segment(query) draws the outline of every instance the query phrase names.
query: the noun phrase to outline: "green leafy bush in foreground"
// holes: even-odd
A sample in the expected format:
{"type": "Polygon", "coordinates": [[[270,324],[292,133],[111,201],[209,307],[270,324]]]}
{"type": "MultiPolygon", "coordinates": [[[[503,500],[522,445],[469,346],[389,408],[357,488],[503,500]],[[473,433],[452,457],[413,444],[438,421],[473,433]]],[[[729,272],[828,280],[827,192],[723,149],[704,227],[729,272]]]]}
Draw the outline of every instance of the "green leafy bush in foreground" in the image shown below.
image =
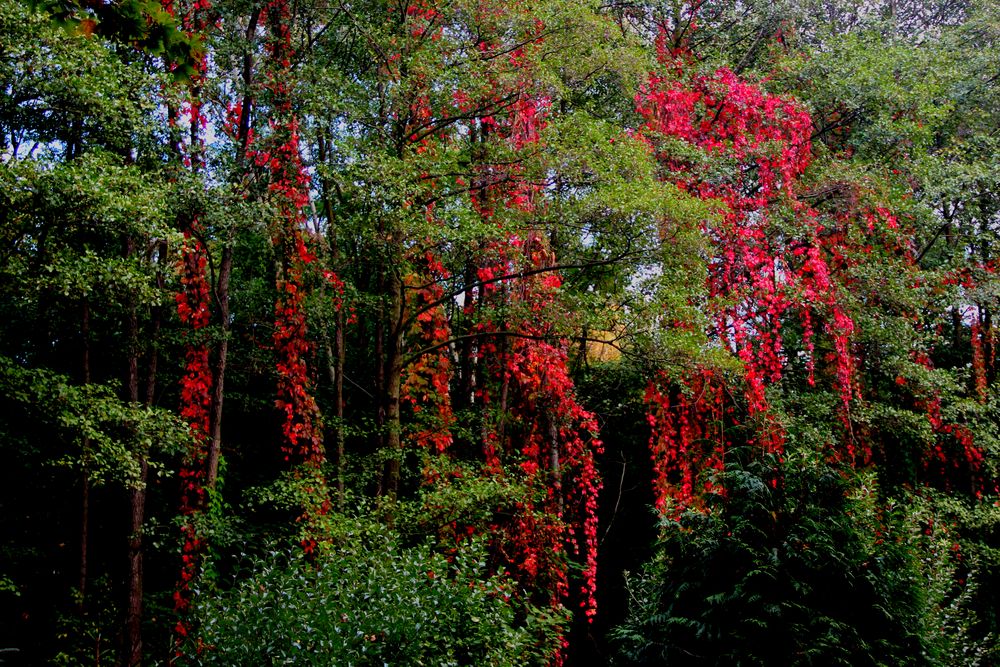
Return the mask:
{"type": "Polygon", "coordinates": [[[186,650],[190,663],[208,665],[459,665],[520,666],[545,663],[559,642],[551,612],[528,607],[517,600],[511,582],[502,574],[488,573],[485,548],[478,542],[463,545],[449,557],[434,551],[428,543],[405,548],[391,532],[371,524],[363,537],[354,536],[311,559],[299,551],[273,554],[253,562],[249,573],[241,576],[230,590],[203,594],[195,600],[194,612],[198,626],[186,650]]]}

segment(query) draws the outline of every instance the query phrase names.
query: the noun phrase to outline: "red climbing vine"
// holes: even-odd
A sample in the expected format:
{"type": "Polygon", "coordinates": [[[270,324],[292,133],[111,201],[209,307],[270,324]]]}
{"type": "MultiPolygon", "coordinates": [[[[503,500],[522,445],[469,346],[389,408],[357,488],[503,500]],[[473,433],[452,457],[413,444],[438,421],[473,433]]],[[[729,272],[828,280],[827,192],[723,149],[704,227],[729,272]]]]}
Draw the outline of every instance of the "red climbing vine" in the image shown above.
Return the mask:
{"type": "Polygon", "coordinates": [[[450,397],[451,363],[447,343],[451,336],[451,330],[442,299],[444,290],[440,283],[448,278],[448,271],[432,252],[427,251],[423,259],[425,271],[411,275],[407,281],[412,303],[409,307],[417,313],[411,334],[418,343],[431,351],[421,355],[404,370],[402,397],[410,404],[416,427],[411,436],[417,446],[439,454],[445,454],[452,442],[451,430],[454,420],[450,397]]]}
{"type": "MultiPolygon", "coordinates": [[[[525,33],[515,36],[479,30],[473,50],[488,85],[443,95],[430,89],[425,78],[413,81],[405,131],[414,159],[426,161],[446,155],[451,141],[474,138],[472,172],[446,179],[422,173],[419,181],[425,201],[438,202],[447,190],[467,193],[470,204],[492,235],[477,242],[460,277],[466,282],[460,309],[461,335],[469,340],[463,380],[482,423],[480,430],[484,476],[509,479],[530,489],[507,517],[498,516],[490,528],[496,554],[537,601],[558,608],[566,604],[578,605],[589,620],[596,612],[597,528],[597,495],[601,485],[594,459],[601,449],[596,418],[577,402],[568,368],[568,342],[554,324],[565,315],[560,300],[561,278],[553,268],[556,259],[547,239],[534,230],[533,217],[544,210],[544,182],[529,175],[528,160],[539,149],[550,103],[535,81],[534,67],[544,39],[545,23],[531,18],[529,7],[512,10],[525,33]],[[455,115],[466,130],[457,134],[421,130],[455,115]],[[571,575],[570,559],[579,562],[582,576],[571,575]]],[[[404,372],[403,397],[415,419],[410,441],[433,452],[448,453],[454,445],[451,391],[454,330],[443,285],[458,279],[443,267],[439,244],[430,239],[405,255],[406,264],[414,269],[404,282],[408,296],[404,310],[413,314],[407,341],[431,351],[413,357],[404,372]]],[[[420,2],[405,10],[411,37],[441,39],[442,10],[420,2]]],[[[509,19],[500,9],[485,5],[476,8],[471,20],[486,26],[509,19]]],[[[421,210],[430,229],[443,228],[433,202],[421,210]]],[[[391,55],[390,71],[403,56],[391,55]]],[[[448,476],[427,475],[428,484],[448,476]]]]}
{"type": "Polygon", "coordinates": [[[320,467],[325,459],[320,411],[313,394],[308,362],[311,347],[308,339],[305,304],[306,276],[315,258],[305,239],[303,209],[309,202],[309,179],[300,156],[298,119],[293,108],[293,93],[291,11],[288,0],[270,0],[263,9],[262,19],[267,29],[265,44],[267,56],[263,96],[269,104],[269,135],[255,141],[248,153],[256,165],[268,173],[268,191],[275,210],[271,234],[277,258],[276,291],[273,347],[276,358],[277,394],[275,404],[282,416],[282,449],[285,460],[296,464],[296,477],[301,484],[303,512],[303,547],[310,552],[315,546],[314,523],[330,510],[326,481],[320,467]]]}
{"type": "MultiPolygon", "coordinates": [[[[718,217],[704,222],[701,231],[710,244],[705,279],[711,338],[741,361],[742,408],[724,399],[722,374],[707,368],[655,380],[647,391],[658,508],[677,515],[685,508],[698,507],[706,493],[717,492],[708,473],[721,468],[730,441],[723,427],[741,425],[740,409],[747,414],[745,440],[764,453],[783,454],[785,429],[771,413],[767,388],[781,381],[792,363],[802,362],[809,386],[816,386],[818,362],[825,381],[839,395],[840,437],[832,456],[852,464],[872,461],[871,445],[854,428],[851,403],[861,395],[856,371],[861,358],[853,342],[857,329],[851,303],[858,268],[872,257],[875,247],[901,262],[904,271],[916,272],[913,249],[901,240],[899,220],[885,207],[860,208],[853,192],[841,209],[824,212],[809,202],[821,197],[807,190],[801,179],[810,162],[812,122],[808,113],[793,99],[773,95],[724,68],[707,72],[685,49],[668,49],[662,37],[658,49],[661,73],[651,75],[635,99],[644,123],[637,132],[658,158],[662,178],[716,207],[718,217]],[[789,359],[789,331],[796,332],[797,359],[789,359]],[[825,354],[817,358],[817,333],[823,333],[825,354]]],[[[982,457],[965,425],[943,423],[933,397],[923,399],[935,432],[949,434],[974,472],[982,457]]],[[[978,396],[986,395],[986,353],[979,317],[971,315],[973,383],[978,396]]],[[[829,190],[850,187],[834,183],[829,190]]]]}
{"type": "MultiPolygon", "coordinates": [[[[176,612],[184,612],[190,604],[191,586],[197,573],[205,540],[197,528],[196,514],[205,507],[206,460],[211,433],[211,394],[214,380],[210,362],[210,349],[206,330],[211,322],[211,287],[207,270],[208,252],[202,240],[203,230],[199,216],[195,214],[181,217],[181,228],[184,238],[181,254],[181,289],[175,296],[178,318],[187,327],[185,349],[185,368],[180,383],[180,415],[189,424],[192,438],[180,465],[182,534],[182,563],[179,583],[174,595],[174,604],[176,612]]],[[[191,81],[181,114],[172,113],[168,120],[175,136],[180,137],[183,124],[187,127],[188,141],[178,140],[177,144],[184,166],[196,172],[202,168],[204,159],[203,130],[207,122],[202,109],[202,101],[198,92],[206,71],[207,63],[203,55],[194,61],[191,81]]],[[[200,0],[185,8],[182,16],[176,17],[178,9],[173,0],[163,0],[163,9],[178,19],[187,37],[203,35],[209,24],[210,1],[200,0]]],[[[191,631],[186,616],[182,613],[174,631],[181,639],[191,631]]]]}

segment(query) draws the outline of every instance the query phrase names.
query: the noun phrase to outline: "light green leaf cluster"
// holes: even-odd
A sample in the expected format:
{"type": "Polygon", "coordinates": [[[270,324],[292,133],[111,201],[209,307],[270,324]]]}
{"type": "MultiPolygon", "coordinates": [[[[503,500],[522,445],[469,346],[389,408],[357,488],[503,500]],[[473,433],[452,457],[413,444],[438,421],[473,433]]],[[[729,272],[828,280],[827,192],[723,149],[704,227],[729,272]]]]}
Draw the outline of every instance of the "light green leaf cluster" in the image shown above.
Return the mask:
{"type": "Polygon", "coordinates": [[[191,438],[187,425],[170,410],[126,403],[118,398],[111,387],[98,384],[80,385],[72,383],[67,377],[47,371],[26,369],[6,358],[0,358],[0,382],[7,402],[21,410],[33,420],[50,428],[54,436],[71,449],[62,455],[56,442],[50,442],[54,464],[85,470],[94,483],[116,483],[128,488],[141,488],[140,459],[148,459],[150,466],[161,476],[169,473],[164,460],[184,450],[191,438]]]}
{"type": "Polygon", "coordinates": [[[373,521],[342,518],[357,529],[345,532],[336,546],[313,559],[301,555],[273,552],[246,565],[250,568],[230,590],[202,591],[195,599],[198,644],[189,653],[191,664],[220,665],[263,663],[321,665],[485,665],[496,667],[545,664],[556,644],[551,613],[515,602],[515,591],[503,572],[490,574],[485,547],[480,540],[458,546],[447,558],[426,544],[407,546],[391,531],[373,521]]]}

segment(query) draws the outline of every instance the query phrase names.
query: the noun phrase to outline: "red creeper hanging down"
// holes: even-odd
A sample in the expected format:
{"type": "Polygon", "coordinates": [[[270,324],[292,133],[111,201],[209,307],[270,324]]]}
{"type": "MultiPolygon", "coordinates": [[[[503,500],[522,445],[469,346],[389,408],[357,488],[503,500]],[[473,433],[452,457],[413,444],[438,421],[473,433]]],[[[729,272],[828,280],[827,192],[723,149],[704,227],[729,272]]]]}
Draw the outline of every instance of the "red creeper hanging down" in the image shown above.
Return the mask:
{"type": "MultiPolygon", "coordinates": [[[[638,132],[661,164],[661,177],[687,192],[716,206],[719,218],[703,223],[701,231],[710,244],[705,283],[712,322],[708,336],[742,363],[742,377],[728,388],[742,392],[742,402],[727,398],[723,374],[707,369],[655,380],[647,391],[658,508],[675,516],[700,503],[707,493],[725,493],[711,482],[711,471],[721,471],[730,442],[725,426],[749,426],[745,440],[760,451],[782,456],[785,430],[771,414],[766,389],[782,380],[792,363],[786,350],[786,329],[798,328],[807,383],[815,387],[818,360],[826,379],[839,397],[838,412],[842,429],[832,456],[853,465],[872,462],[871,445],[852,428],[851,405],[860,392],[856,371],[862,361],[851,342],[857,330],[847,299],[855,284],[852,271],[879,246],[913,266],[912,249],[899,241],[899,222],[889,210],[879,206],[822,212],[807,204],[801,179],[811,159],[811,117],[796,101],[768,93],[725,68],[707,71],[684,49],[668,49],[662,36],[658,50],[661,73],[651,75],[635,100],[645,121],[638,132]],[[821,329],[826,353],[817,359],[816,335],[821,329]],[[698,152],[676,151],[677,140],[698,152]]],[[[972,445],[970,431],[959,425],[943,425],[931,399],[928,403],[935,431],[951,433],[975,472],[983,455],[972,445]]],[[[982,349],[983,334],[973,323],[973,370],[977,391],[982,395],[985,359],[982,349]]]]}
{"type": "Polygon", "coordinates": [[[269,175],[268,191],[276,209],[272,232],[278,262],[273,343],[278,381],[276,405],[282,415],[282,449],[286,460],[296,465],[303,492],[303,547],[310,552],[316,544],[311,528],[313,523],[330,510],[327,486],[321,468],[325,458],[319,409],[313,395],[307,362],[310,346],[307,337],[305,303],[305,275],[316,259],[305,243],[303,207],[309,202],[309,180],[300,155],[298,122],[293,107],[291,61],[293,57],[290,4],[285,0],[274,0],[263,7],[262,20],[266,27],[264,97],[269,104],[269,134],[248,152],[257,167],[264,167],[269,175]]]}
{"type": "MultiPolygon", "coordinates": [[[[184,613],[190,602],[190,587],[196,575],[204,545],[202,536],[198,534],[196,516],[205,506],[206,462],[211,434],[211,414],[213,375],[210,363],[210,349],[206,331],[211,321],[211,287],[207,270],[208,252],[202,240],[203,228],[198,214],[183,217],[181,224],[184,240],[182,248],[181,291],[175,296],[179,320],[188,327],[185,349],[185,370],[181,380],[181,397],[180,414],[190,425],[192,440],[180,466],[182,531],[183,539],[180,583],[174,595],[175,610],[184,613]]],[[[192,92],[185,101],[180,115],[173,113],[169,119],[171,129],[181,137],[181,126],[187,126],[189,141],[178,140],[184,166],[196,172],[204,167],[204,150],[203,133],[206,122],[198,92],[204,78],[207,65],[203,55],[194,62],[194,71],[189,85],[192,92]]],[[[176,16],[179,9],[173,0],[163,0],[163,9],[179,20],[186,35],[190,37],[202,35],[207,28],[211,3],[203,0],[185,8],[181,17],[176,16]]],[[[182,639],[191,631],[183,614],[175,630],[182,639]]]]}
{"type": "MultiPolygon", "coordinates": [[[[834,347],[829,359],[845,431],[850,431],[849,412],[854,390],[855,361],[850,347],[855,323],[842,301],[843,289],[832,276],[835,270],[828,260],[844,254],[838,248],[846,239],[827,230],[820,215],[797,197],[796,187],[811,158],[811,116],[793,100],[769,94],[725,68],[705,73],[687,52],[669,50],[663,37],[657,46],[662,73],[652,75],[636,97],[637,108],[645,120],[639,132],[662,165],[662,177],[694,196],[716,204],[719,219],[704,222],[701,231],[711,244],[705,279],[712,322],[710,337],[734,355],[743,365],[742,396],[752,433],[748,438],[762,451],[781,455],[785,437],[782,426],[771,416],[765,388],[781,380],[788,364],[782,330],[791,316],[799,319],[809,384],[815,384],[815,333],[819,322],[834,347]],[[695,147],[706,159],[701,161],[672,152],[666,138],[695,147]],[[780,231],[781,215],[795,215],[799,232],[793,235],[780,231]],[[723,173],[716,169],[718,164],[729,165],[723,173]]],[[[734,407],[725,405],[722,375],[705,369],[677,378],[663,378],[650,385],[648,395],[654,464],[657,474],[658,506],[679,511],[695,503],[704,492],[722,492],[703,480],[705,471],[722,467],[728,442],[721,429],[734,407]],[[671,381],[681,386],[671,390],[671,381]]],[[[853,439],[847,436],[843,456],[855,459],[853,439]]]]}
{"type": "MultiPolygon", "coordinates": [[[[499,559],[539,604],[578,606],[589,620],[596,614],[597,496],[601,485],[594,459],[601,449],[596,418],[578,403],[568,369],[568,343],[554,324],[563,314],[555,255],[546,236],[537,230],[537,215],[544,211],[545,187],[528,173],[527,160],[539,150],[551,103],[539,86],[535,70],[547,30],[544,21],[530,18],[530,8],[517,8],[510,18],[522,22],[519,35],[479,34],[474,47],[490,85],[440,96],[419,81],[407,109],[406,135],[414,154],[428,161],[454,148],[449,142],[475,137],[476,143],[498,148],[506,157],[498,164],[485,157],[453,181],[456,189],[468,192],[471,207],[494,236],[476,242],[460,277],[448,273],[437,245],[404,255],[414,274],[403,278],[408,295],[404,311],[416,314],[407,333],[409,341],[431,351],[410,359],[404,371],[403,398],[414,418],[406,440],[438,454],[452,451],[452,349],[462,363],[463,397],[484,420],[479,431],[485,476],[510,476],[530,490],[509,516],[497,516],[490,530],[499,559]],[[443,307],[450,305],[439,285],[461,279],[464,284],[459,345],[449,348],[448,339],[456,335],[443,307]],[[421,130],[448,116],[457,116],[469,134],[462,136],[421,130]],[[570,561],[580,564],[580,575],[572,574],[570,561]]],[[[441,39],[442,10],[420,1],[406,8],[408,33],[417,39],[430,31],[430,40],[441,39]]],[[[507,10],[480,5],[475,20],[490,25],[507,10]]],[[[424,173],[420,183],[438,195],[443,188],[442,178],[424,173]]],[[[433,204],[426,206],[426,221],[430,227],[444,224],[433,204]]],[[[432,484],[443,473],[434,469],[425,481],[432,484]]]]}

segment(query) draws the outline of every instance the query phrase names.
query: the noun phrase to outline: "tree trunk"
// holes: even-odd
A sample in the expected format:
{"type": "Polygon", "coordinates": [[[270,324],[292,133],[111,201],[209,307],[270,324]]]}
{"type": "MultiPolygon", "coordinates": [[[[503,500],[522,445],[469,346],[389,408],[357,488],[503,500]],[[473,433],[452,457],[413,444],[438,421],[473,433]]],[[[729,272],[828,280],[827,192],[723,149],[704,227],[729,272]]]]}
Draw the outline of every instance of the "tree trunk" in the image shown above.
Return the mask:
{"type": "Polygon", "coordinates": [[[343,308],[335,314],[335,331],[334,350],[336,362],[335,371],[334,396],[336,425],[334,431],[334,436],[337,455],[337,478],[338,508],[343,509],[344,497],[344,488],[346,464],[345,457],[345,436],[343,424],[344,416],[344,369],[346,354],[344,329],[346,320],[343,308]]]}
{"type": "Polygon", "coordinates": [[[387,346],[385,369],[387,375],[385,395],[386,407],[386,445],[389,457],[387,461],[386,471],[385,496],[394,501],[398,494],[400,478],[402,450],[401,431],[401,399],[404,304],[403,283],[399,276],[392,272],[389,280],[391,320],[389,345],[387,346]]]}
{"type": "MultiPolygon", "coordinates": [[[[80,545],[80,557],[78,599],[78,611],[82,614],[85,608],[88,573],[90,494],[89,470],[90,440],[85,437],[82,443],[82,483],[81,506],[80,545]]],[[[90,384],[91,380],[90,347],[90,308],[88,300],[84,300],[82,307],[81,328],[83,343],[82,359],[83,381],[84,386],[90,384]]]]}
{"type": "Polygon", "coordinates": [[[216,360],[213,370],[213,386],[210,410],[211,435],[206,460],[206,489],[214,489],[216,485],[221,451],[221,430],[224,395],[224,384],[227,361],[230,326],[229,289],[233,260],[232,238],[230,238],[222,252],[216,295],[219,310],[221,334],[216,354],[216,360]]]}
{"type": "Polygon", "coordinates": [[[142,641],[141,632],[143,589],[143,559],[142,528],[144,517],[146,495],[145,484],[148,474],[148,460],[143,456],[140,460],[140,486],[132,490],[130,496],[131,513],[130,518],[128,603],[126,618],[126,663],[131,667],[142,664],[142,641]]]}
{"type": "Polygon", "coordinates": [[[562,490],[562,480],[561,465],[559,446],[559,430],[556,423],[550,414],[548,417],[549,426],[548,430],[550,450],[550,488],[556,501],[558,514],[561,516],[564,509],[564,500],[562,490]]]}
{"type": "MultiPolygon", "coordinates": [[[[145,516],[146,484],[148,477],[148,459],[145,452],[137,451],[140,473],[138,483],[130,492],[130,514],[128,548],[129,570],[125,652],[126,664],[131,667],[142,663],[142,644],[141,629],[143,602],[143,525],[145,516]]],[[[139,366],[140,352],[138,314],[136,304],[130,306],[128,325],[129,337],[128,379],[128,399],[134,406],[140,401],[140,383],[139,366]]],[[[145,406],[152,406],[155,398],[158,358],[156,343],[160,332],[163,315],[163,306],[154,306],[151,311],[145,394],[145,406]]],[[[161,241],[156,244],[157,288],[163,290],[165,283],[162,271],[166,261],[167,244],[161,241]]],[[[135,251],[133,243],[129,242],[128,252],[132,255],[135,251]]]]}
{"type": "MultiPolygon", "coordinates": [[[[345,457],[343,420],[344,414],[343,376],[346,353],[344,336],[345,318],[342,301],[341,307],[334,312],[334,336],[332,346],[327,329],[324,325],[323,337],[328,359],[328,374],[334,390],[334,414],[335,420],[333,431],[336,453],[336,481],[338,508],[343,509],[344,496],[345,457]]],[[[327,221],[326,242],[325,246],[329,255],[328,265],[336,268],[340,258],[339,245],[335,234],[333,201],[329,179],[324,178],[321,183],[324,212],[327,221]]],[[[318,138],[318,159],[321,164],[325,164],[329,156],[329,145],[321,133],[318,138]]]]}
{"type": "MultiPolygon", "coordinates": [[[[143,580],[142,529],[145,504],[145,486],[148,469],[148,463],[144,453],[136,452],[141,475],[129,493],[130,514],[128,546],[128,586],[125,631],[125,663],[130,667],[141,664],[142,658],[141,620],[142,614],[143,580]]],[[[128,376],[127,381],[128,399],[133,406],[139,404],[139,333],[137,307],[134,301],[130,306],[128,318],[128,376]]],[[[128,253],[133,255],[134,245],[130,240],[128,253]]]]}
{"type": "MultiPolygon", "coordinates": [[[[227,366],[230,325],[230,281],[233,265],[233,251],[234,235],[231,230],[222,251],[215,293],[215,297],[219,310],[221,336],[219,340],[212,372],[212,391],[209,418],[211,432],[206,459],[206,488],[214,490],[217,484],[219,464],[221,453],[221,431],[224,402],[224,388],[227,366]]],[[[250,93],[253,76],[253,62],[252,49],[249,45],[243,56],[242,75],[245,92],[241,104],[237,142],[236,164],[242,173],[246,170],[245,162],[249,139],[252,100],[250,93]]],[[[250,15],[245,36],[248,45],[252,44],[261,12],[258,7],[250,15]]]]}
{"type": "MultiPolygon", "coordinates": [[[[389,445],[385,429],[386,421],[386,385],[385,330],[384,317],[380,317],[376,320],[374,335],[375,384],[376,420],[377,445],[380,451],[389,445]]],[[[386,481],[384,471],[381,469],[377,483],[376,495],[380,496],[384,495],[386,481]]],[[[384,280],[379,280],[380,286],[384,285],[384,280]]],[[[384,293],[380,288],[378,293],[384,293]]]]}
{"type": "Polygon", "coordinates": [[[993,329],[992,313],[988,306],[983,308],[983,331],[984,341],[983,352],[985,361],[987,385],[992,387],[996,378],[996,364],[995,333],[993,329]]]}
{"type": "Polygon", "coordinates": [[[472,316],[474,312],[474,296],[471,286],[475,283],[477,276],[476,268],[471,257],[467,260],[464,275],[465,291],[463,292],[462,317],[462,328],[458,333],[462,337],[460,351],[460,386],[456,402],[456,409],[470,408],[473,404],[475,384],[473,379],[474,355],[475,346],[478,341],[471,336],[472,330],[472,316]]]}

